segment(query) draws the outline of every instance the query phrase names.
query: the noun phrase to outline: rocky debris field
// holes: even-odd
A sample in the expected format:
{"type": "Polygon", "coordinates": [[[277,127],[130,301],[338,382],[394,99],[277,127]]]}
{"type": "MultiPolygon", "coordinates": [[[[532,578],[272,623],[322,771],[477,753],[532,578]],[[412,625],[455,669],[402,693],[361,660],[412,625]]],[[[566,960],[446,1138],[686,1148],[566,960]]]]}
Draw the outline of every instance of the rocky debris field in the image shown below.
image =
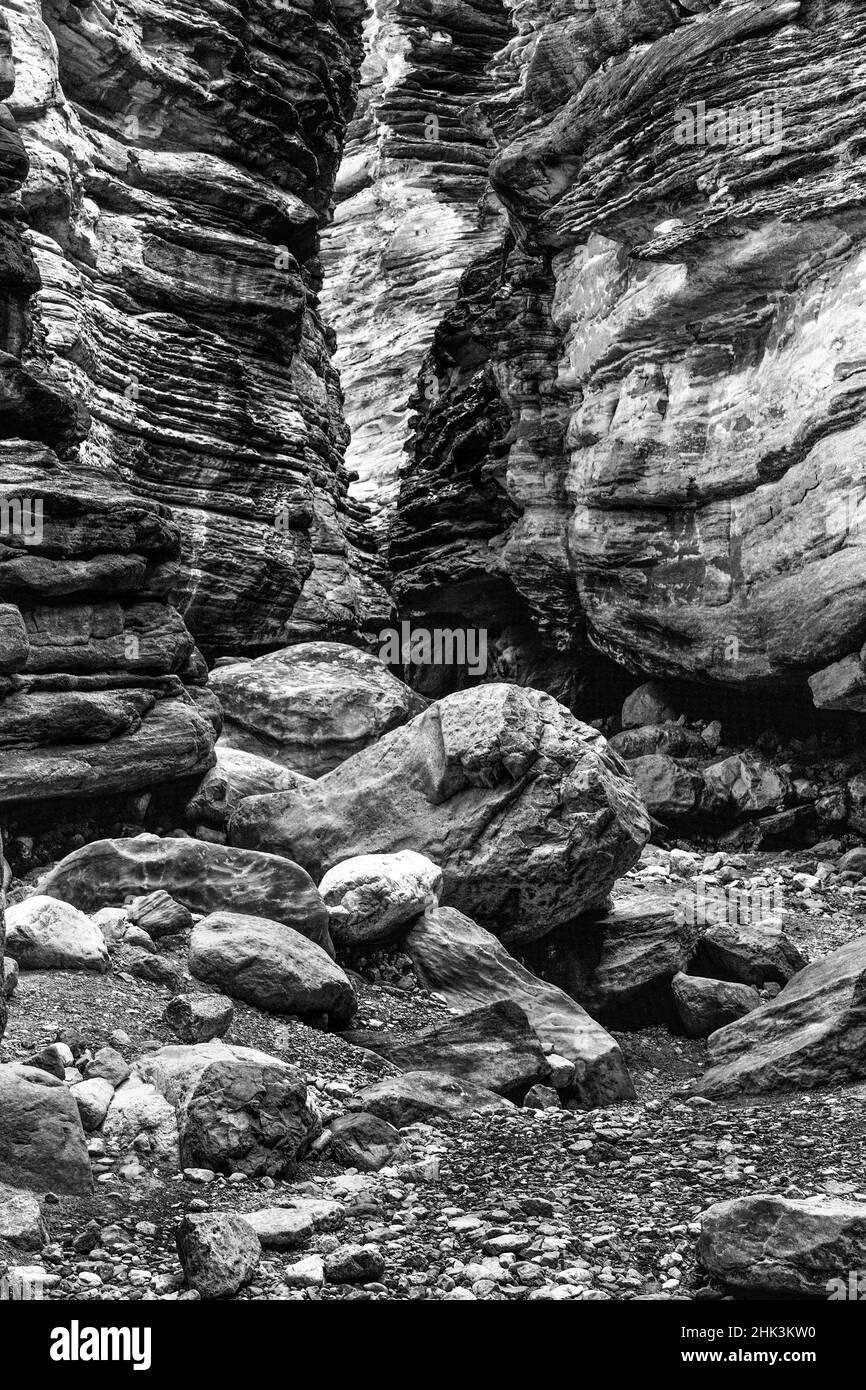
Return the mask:
{"type": "MultiPolygon", "coordinates": [[[[707,1066],[706,1043],[658,1024],[615,1032],[636,1096],[605,1109],[587,1109],[552,1092],[542,1103],[403,1119],[398,1128],[366,1111],[365,1096],[393,1081],[394,1067],[370,1049],[354,1046],[336,1033],[235,1000],[222,1044],[266,1054],[297,1069],[313,1100],[318,1132],[291,1172],[275,1175],[165,1163],[157,1130],[144,1128],[119,1150],[86,1123],[94,1183],[90,1191],[64,1193],[41,1181],[41,1207],[0,1228],[0,1242],[10,1270],[39,1281],[48,1299],[177,1299],[234,1295],[242,1299],[696,1299],[750,1296],[762,1290],[737,1287],[736,1260],[718,1232],[705,1238],[705,1212],[719,1204],[772,1195],[792,1205],[820,1197],[819,1216],[835,1203],[866,1204],[861,1155],[866,1124],[866,1081],[802,1091],[711,1100],[694,1092],[707,1066]]],[[[194,925],[160,938],[151,953],[113,942],[110,970],[22,970],[11,1002],[2,1060],[58,1069],[75,1090],[84,1076],[107,1071],[122,1092],[126,1075],[178,1041],[169,1001],[219,999],[186,972],[186,953],[194,925]],[[142,957],[163,967],[163,979],[135,970],[142,957]]],[[[791,940],[810,957],[826,955],[862,933],[860,894],[838,881],[836,869],[821,878],[798,854],[717,857],[707,875],[774,886],[791,940]]],[[[410,1038],[461,1015],[418,983],[408,956],[394,945],[357,954],[347,972],[358,1000],[351,1031],[410,1038]]],[[[648,891],[661,903],[683,884],[688,852],[649,849],[617,888],[617,904],[648,891]]],[[[817,1287],[840,1271],[831,1262],[804,1281],[802,1241],[798,1235],[774,1277],[803,1296],[826,1297],[817,1287]]],[[[706,857],[691,855],[693,873],[706,857]]]]}

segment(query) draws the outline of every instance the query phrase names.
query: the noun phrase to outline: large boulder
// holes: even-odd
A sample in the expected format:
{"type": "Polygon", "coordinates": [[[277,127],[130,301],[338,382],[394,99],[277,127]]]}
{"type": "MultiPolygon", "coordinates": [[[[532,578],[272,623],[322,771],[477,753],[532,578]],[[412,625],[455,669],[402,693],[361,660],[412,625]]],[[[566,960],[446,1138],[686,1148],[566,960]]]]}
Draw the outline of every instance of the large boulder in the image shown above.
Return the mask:
{"type": "Polygon", "coordinates": [[[338,944],[353,945],[385,940],[427,908],[436,904],[442,889],[442,872],[428,859],[410,849],[394,853],[363,855],[342,862],[327,872],[319,885],[319,891],[330,912],[331,935],[338,944]]]}
{"type": "Polygon", "coordinates": [[[216,912],[202,919],[193,930],[189,952],[189,972],[195,977],[221,989],[230,997],[240,999],[268,1012],[303,1016],[327,1014],[329,1021],[337,1026],[350,1020],[358,1005],[348,976],[320,946],[283,924],[262,918],[228,912],[216,912]]]}
{"type": "Polygon", "coordinates": [[[143,1057],[135,1068],[142,1080],[153,1085],[176,1110],[179,1135],[182,1166],[208,1168],[221,1173],[243,1172],[251,1177],[280,1177],[292,1174],[297,1161],[320,1130],[320,1124],[307,1099],[307,1089],[301,1073],[287,1063],[248,1047],[231,1047],[216,1041],[193,1046],[167,1046],[143,1057]]]}
{"type": "Polygon", "coordinates": [[[714,1278],[743,1293],[822,1298],[848,1296],[848,1273],[866,1268],[866,1203],[836,1198],[817,1197],[795,1200],[775,1194],[756,1194],[718,1202],[702,1214],[698,1259],[714,1278]]]}
{"type": "Polygon", "coordinates": [[[49,969],[88,970],[103,973],[109,968],[109,954],[104,935],[96,924],[75,907],[52,896],[36,895],[8,908],[6,914],[7,948],[23,970],[49,969]]]}
{"type": "Polygon", "coordinates": [[[176,1233],[176,1241],[179,1257],[190,1289],[194,1290],[204,1299],[219,1299],[233,1296],[252,1279],[261,1257],[261,1244],[250,1224],[234,1213],[189,1213],[182,1218],[176,1233]]]}
{"type": "Polygon", "coordinates": [[[437,1071],[505,1095],[520,1097],[537,1081],[546,1079],[550,1071],[543,1049],[523,1010],[510,1001],[500,1001],[468,1012],[410,1034],[358,1030],[345,1034],[347,1040],[377,1053],[406,1071],[437,1071]]]}
{"type": "Polygon", "coordinates": [[[679,973],[672,979],[672,990],[675,1006],[686,1035],[693,1038],[707,1037],[718,1029],[761,1006],[761,999],[756,989],[746,984],[734,983],[679,973]]]}
{"type": "Polygon", "coordinates": [[[217,667],[210,680],[224,707],[223,744],[263,755],[291,770],[317,778],[424,709],[425,701],[391,673],[381,661],[356,647],[330,642],[306,642],[252,660],[217,667]]]}
{"type": "Polygon", "coordinates": [[[67,856],[40,882],[40,892],[73,904],[85,912],[93,912],[108,904],[121,904],[128,898],[162,889],[193,913],[209,913],[224,909],[268,918],[295,929],[331,952],[327,911],[310,876],[296,864],[279,855],[264,854],[194,839],[163,838],[147,834],[125,839],[107,839],[90,843],[67,856]]]}
{"type": "Polygon", "coordinates": [[[486,1087],[436,1072],[415,1070],[386,1077],[362,1090],[353,1103],[365,1111],[379,1116],[399,1128],[436,1119],[480,1111],[513,1109],[510,1102],[486,1087]]]}
{"type": "Polygon", "coordinates": [[[443,868],[443,899],[510,942],[535,938],[604,900],[616,879],[636,862],[649,833],[649,822],[625,763],[609,750],[604,737],[542,691],[491,683],[449,695],[309,787],[244,801],[231,825],[232,842],[289,856],[302,864],[317,879],[346,857],[413,847],[443,868]]]}
{"type": "Polygon", "coordinates": [[[699,1083],[700,1093],[711,1097],[795,1089],[837,1084],[866,1076],[866,937],[859,937],[800,971],[771,1002],[711,1034],[708,1045],[711,1066],[699,1083]]]}
{"type": "Polygon", "coordinates": [[[0,1180],[15,1185],[75,1194],[88,1193],[93,1185],[85,1137],[75,1100],[64,1083],[40,1069],[14,1063],[0,1064],[0,1180]]]}
{"type": "Polygon", "coordinates": [[[223,830],[245,797],[295,788],[309,779],[261,755],[226,746],[219,740],[215,748],[217,764],[207,773],[184,808],[184,818],[191,823],[200,823],[223,830]]]}
{"type": "Polygon", "coordinates": [[[404,944],[421,985],[443,997],[450,1006],[466,1011],[499,1000],[510,1000],[521,1008],[546,1049],[574,1063],[573,1093],[587,1106],[599,1106],[634,1097],[634,1089],[619,1046],[576,1002],[556,986],[538,978],[516,960],[494,936],[454,908],[429,908],[410,930],[404,944]]]}
{"type": "Polygon", "coordinates": [[[767,982],[785,984],[808,964],[807,958],[786,934],[780,920],[768,918],[754,923],[712,924],[701,936],[699,959],[708,962],[713,969],[707,973],[759,987],[767,982]]]}
{"type": "Polygon", "coordinates": [[[649,893],[615,902],[608,911],[576,926],[563,927],[525,948],[522,954],[531,969],[566,992],[605,1025],[616,1028],[641,1028],[655,1023],[674,1024],[675,1014],[670,987],[674,975],[689,968],[695,956],[700,931],[676,901],[663,901],[649,893]]]}

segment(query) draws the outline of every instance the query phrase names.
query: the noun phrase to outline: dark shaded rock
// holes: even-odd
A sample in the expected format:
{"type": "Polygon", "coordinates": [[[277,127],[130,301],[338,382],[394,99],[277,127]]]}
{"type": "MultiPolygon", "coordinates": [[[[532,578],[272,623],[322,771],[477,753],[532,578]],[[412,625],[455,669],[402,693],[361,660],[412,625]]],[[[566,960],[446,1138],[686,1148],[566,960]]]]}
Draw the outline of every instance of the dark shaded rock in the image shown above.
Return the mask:
{"type": "Polygon", "coordinates": [[[469,1113],[479,1110],[499,1110],[512,1108],[509,1101],[485,1087],[436,1072],[412,1071],[386,1077],[360,1092],[356,1103],[365,1110],[377,1115],[400,1128],[416,1123],[427,1123],[433,1119],[469,1113]]]}
{"type": "Polygon", "coordinates": [[[345,1167],[355,1167],[362,1171],[377,1171],[386,1164],[396,1161],[401,1145],[398,1130],[388,1122],[372,1113],[362,1111],[340,1116],[331,1123],[330,1149],[335,1159],[345,1167]]]}
{"type": "Polygon", "coordinates": [[[696,954],[699,930],[681,902],[663,903],[652,894],[615,903],[607,914],[561,929],[524,949],[523,955],[531,970],[555,984],[606,1025],[619,1028],[639,1028],[654,1023],[675,1023],[670,983],[676,973],[688,970],[696,954]]]}
{"type": "Polygon", "coordinates": [[[631,759],[628,765],[637,785],[639,793],[651,816],[663,824],[673,824],[691,818],[699,808],[703,789],[701,775],[682,766],[671,757],[656,753],[631,759]]]}
{"type": "Polygon", "coordinates": [[[201,920],[194,929],[190,943],[189,970],[194,977],[216,986],[232,997],[243,1000],[269,1012],[302,1016],[326,1014],[336,1027],[347,1022],[357,1009],[357,1001],[347,975],[319,945],[282,923],[232,912],[216,912],[201,920]]]}
{"type": "Polygon", "coordinates": [[[687,1036],[694,1038],[708,1037],[712,1032],[761,1006],[761,999],[756,989],[746,984],[727,982],[679,973],[672,979],[672,991],[677,1012],[687,1036]]]}
{"type": "Polygon", "coordinates": [[[534,1109],[550,1109],[560,1108],[561,1104],[558,1092],[553,1087],[537,1084],[530,1088],[523,1100],[523,1108],[534,1109]]]}
{"type": "Polygon", "coordinates": [[[750,924],[713,924],[702,934],[697,964],[708,962],[713,969],[702,972],[758,987],[767,982],[786,983],[808,964],[808,960],[786,934],[780,920],[770,918],[750,924]]]}
{"type": "Polygon", "coordinates": [[[760,1193],[716,1203],[702,1214],[697,1258],[713,1277],[741,1292],[822,1299],[848,1297],[848,1271],[861,1271],[866,1263],[866,1203],[837,1198],[817,1197],[795,1200],[775,1194],[760,1193]]]}
{"type": "Polygon", "coordinates": [[[621,722],[624,730],[642,726],[659,724],[676,719],[678,713],[672,692],[660,682],[651,681],[638,686],[624,701],[621,713],[621,722]]]}
{"type": "Polygon", "coordinates": [[[803,969],[767,1004],[712,1034],[708,1044],[710,1068],[698,1084],[700,1093],[711,1097],[799,1089],[843,1083],[866,1075],[866,937],[858,938],[803,969]]]}
{"type": "Polygon", "coordinates": [[[85,1138],[75,1101],[64,1083],[42,1070],[25,1065],[9,1063],[0,1065],[0,1180],[17,1185],[68,1193],[87,1194],[92,1189],[92,1178],[85,1138]]]}
{"type": "Polygon", "coordinates": [[[554,985],[538,978],[512,957],[496,938],[453,908],[431,908],[412,926],[403,943],[422,986],[444,997],[451,1006],[467,1010],[497,1000],[510,1000],[523,1010],[546,1051],[556,1053],[574,1064],[574,1075],[568,1089],[587,1106],[607,1105],[634,1096],[633,1086],[620,1049],[613,1039],[570,997],[554,985]]]}
{"type": "Polygon", "coordinates": [[[635,863],[649,832],[649,823],[624,763],[610,751],[604,739],[547,695],[506,685],[487,685],[450,695],[302,791],[252,798],[242,803],[229,831],[232,842],[290,855],[319,881],[326,870],[355,855],[412,847],[441,865],[444,899],[509,941],[537,937],[604,899],[616,878],[635,863]]]}
{"type": "Polygon", "coordinates": [[[509,1001],[500,1001],[408,1035],[383,1032],[352,1031],[344,1034],[346,1040],[374,1051],[407,1071],[436,1071],[506,1095],[522,1095],[533,1083],[546,1079],[550,1070],[538,1037],[532,1029],[523,1010],[509,1001]]]}
{"type": "Polygon", "coordinates": [[[26,1059],[25,1065],[36,1068],[63,1081],[65,1080],[66,1068],[66,1062],[60,1050],[56,1044],[48,1044],[37,1052],[26,1059]]]}
{"type": "Polygon", "coordinates": [[[213,994],[178,994],[171,999],[163,1014],[163,1019],[181,1043],[190,1044],[201,1043],[223,1037],[231,1026],[234,1010],[231,1000],[223,995],[213,994]]]}
{"type": "Polygon", "coordinates": [[[627,761],[654,754],[667,755],[674,758],[694,759],[707,757],[710,749],[700,734],[678,723],[669,722],[626,729],[612,737],[609,741],[611,748],[627,761]]]}
{"type": "Polygon", "coordinates": [[[248,1223],[235,1213],[189,1213],[182,1218],[175,1234],[178,1254],[189,1287],[197,1291],[203,1299],[219,1299],[233,1297],[243,1286],[251,1281],[260,1261],[261,1247],[257,1236],[248,1223]]]}
{"type": "Polygon", "coordinates": [[[144,930],[155,941],[163,937],[177,934],[192,927],[193,923],[192,915],[187,907],[171,898],[162,888],[134,899],[128,908],[128,916],[130,921],[144,930]]]}
{"type": "Polygon", "coordinates": [[[89,844],[65,857],[40,884],[41,891],[74,904],[84,911],[93,911],[109,902],[120,903],[135,893],[148,893],[162,887],[192,912],[203,913],[225,910],[266,917],[294,928],[331,952],[327,911],[307,872],[280,856],[246,851],[193,839],[160,838],[153,835],[140,835],[130,839],[106,839],[89,844]]]}

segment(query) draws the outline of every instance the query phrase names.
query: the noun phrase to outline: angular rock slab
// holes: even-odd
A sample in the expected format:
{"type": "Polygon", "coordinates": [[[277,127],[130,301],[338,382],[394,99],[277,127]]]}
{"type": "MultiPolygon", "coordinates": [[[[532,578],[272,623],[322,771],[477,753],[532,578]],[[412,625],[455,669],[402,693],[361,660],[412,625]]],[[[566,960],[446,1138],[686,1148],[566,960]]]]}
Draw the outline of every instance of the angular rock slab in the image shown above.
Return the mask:
{"type": "Polygon", "coordinates": [[[352,945],[387,940],[401,927],[437,902],[442,889],[442,874],[438,867],[423,856],[410,849],[390,854],[365,855],[343,861],[327,872],[319,885],[319,891],[330,912],[331,933],[338,944],[352,945]]]}
{"type": "Polygon", "coordinates": [[[757,987],[767,982],[785,984],[809,963],[807,959],[785,933],[781,921],[773,918],[746,924],[713,924],[705,932],[700,941],[699,958],[708,960],[714,968],[713,973],[757,987]]]}
{"type": "Polygon", "coordinates": [[[84,1132],[75,1101],[65,1084],[40,1069],[15,1063],[0,1064],[0,1180],[14,1185],[74,1194],[86,1194],[92,1189],[92,1176],[84,1132]]]}
{"type": "Polygon", "coordinates": [[[674,1024],[675,1016],[669,983],[677,972],[686,970],[694,958],[699,932],[677,905],[648,893],[615,902],[607,913],[582,923],[561,928],[523,950],[525,961],[535,973],[557,985],[604,1024],[616,1028],[639,1028],[655,1023],[674,1024]]]}
{"type": "Polygon", "coordinates": [[[356,1011],[357,1001],[349,978],[328,954],[313,941],[281,923],[231,912],[216,912],[202,919],[192,931],[188,960],[190,973],[196,978],[216,986],[232,997],[272,1013],[303,1016],[325,1013],[335,1026],[346,1023],[356,1011]]]}
{"type": "Polygon", "coordinates": [[[230,747],[218,740],[215,750],[217,765],[208,772],[185,807],[184,816],[189,823],[201,822],[223,830],[243,799],[250,796],[292,789],[310,780],[261,755],[230,747]]]}
{"type": "Polygon", "coordinates": [[[761,1006],[761,999],[756,989],[746,984],[729,982],[679,973],[672,978],[671,986],[675,1005],[686,1035],[692,1038],[708,1037],[713,1032],[761,1006]]]}
{"type": "Polygon", "coordinates": [[[182,1167],[207,1168],[223,1173],[242,1172],[251,1177],[263,1176],[280,1177],[290,1174],[321,1126],[308,1103],[306,1085],[300,1072],[283,1061],[252,1049],[213,1042],[191,1046],[168,1046],[140,1059],[136,1069],[143,1081],[152,1084],[176,1110],[182,1167]]]}
{"type": "Polygon", "coordinates": [[[356,647],[330,642],[306,642],[249,661],[215,668],[211,683],[222,703],[225,719],[222,741],[225,745],[266,756],[285,767],[309,777],[318,778],[425,708],[424,699],[395,677],[381,661],[356,647]]]}
{"type": "Polygon", "coordinates": [[[23,970],[88,970],[103,973],[109,968],[109,954],[104,936],[98,925],[69,903],[47,895],[35,895],[7,909],[6,920],[8,949],[23,970]]]}
{"type": "Polygon", "coordinates": [[[520,1096],[537,1081],[547,1079],[550,1069],[538,1036],[531,1028],[526,1014],[517,1004],[503,1000],[465,1013],[412,1034],[391,1034],[386,1032],[358,1031],[344,1034],[346,1040],[374,1051],[405,1070],[439,1072],[502,1094],[520,1096]]]}
{"type": "Polygon", "coordinates": [[[711,1067],[698,1082],[698,1092],[710,1097],[799,1089],[842,1083],[866,1076],[866,937],[860,937],[801,970],[772,1001],[712,1034],[708,1044],[711,1067]]]}
{"type": "Polygon", "coordinates": [[[443,996],[452,1007],[468,1009],[498,1000],[510,1000],[523,1010],[546,1051],[556,1053],[574,1064],[574,1078],[569,1088],[587,1106],[601,1106],[634,1097],[634,1088],[619,1046],[575,1001],[557,987],[538,978],[516,960],[496,938],[454,908],[431,908],[410,928],[404,944],[422,986],[443,996]]]}
{"type": "Polygon", "coordinates": [[[68,901],[88,913],[111,903],[122,904],[127,897],[163,890],[194,913],[204,913],[225,910],[265,917],[293,928],[333,954],[328,928],[328,914],[313,882],[305,871],[284,857],[242,850],[200,840],[163,838],[147,834],[127,839],[106,839],[86,845],[64,858],[39,885],[41,893],[68,901]]]}
{"type": "Polygon", "coordinates": [[[488,1088],[436,1072],[414,1070],[386,1077],[364,1089],[352,1104],[391,1123],[398,1129],[416,1123],[426,1123],[433,1119],[471,1113],[477,1111],[514,1109],[509,1101],[488,1088]]]}
{"type": "Polygon", "coordinates": [[[302,791],[247,799],[229,827],[232,843],[284,854],[303,864],[318,881],[333,865],[356,855],[412,848],[442,867],[443,899],[509,942],[537,937],[604,900],[617,878],[636,863],[649,832],[649,821],[628,771],[597,730],[580,723],[548,694],[511,685],[491,684],[452,693],[302,791]]]}
{"type": "Polygon", "coordinates": [[[698,1259],[712,1275],[730,1287],[745,1292],[826,1298],[848,1294],[848,1272],[866,1269],[866,1203],[834,1198],[816,1197],[794,1200],[773,1194],[757,1194],[716,1203],[702,1214],[698,1259]]]}

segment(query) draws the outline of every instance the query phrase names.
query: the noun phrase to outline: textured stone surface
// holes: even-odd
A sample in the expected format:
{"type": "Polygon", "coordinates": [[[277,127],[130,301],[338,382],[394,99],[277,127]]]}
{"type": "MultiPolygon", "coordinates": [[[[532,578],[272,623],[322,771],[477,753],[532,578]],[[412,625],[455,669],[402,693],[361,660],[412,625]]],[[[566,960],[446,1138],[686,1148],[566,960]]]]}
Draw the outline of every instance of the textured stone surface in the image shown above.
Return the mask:
{"type": "Polygon", "coordinates": [[[517,594],[530,631],[514,643],[526,658],[539,636],[551,655],[581,651],[584,641],[636,672],[809,696],[808,676],[846,660],[846,673],[812,683],[819,703],[862,709],[866,594],[862,578],[864,495],[859,468],[863,410],[848,364],[859,361],[864,320],[859,109],[855,91],[864,20],[856,6],[843,4],[834,23],[813,25],[797,0],[727,6],[608,3],[561,9],[532,1],[511,11],[515,34],[492,61],[497,101],[488,105],[498,147],[489,172],[515,237],[493,264],[479,256],[443,315],[422,387],[411,462],[402,479],[392,555],[400,609],[415,617],[481,606],[488,592],[517,594]],[[676,110],[703,101],[708,108],[762,112],[780,138],[767,144],[678,142],[676,110]],[[808,74],[827,73],[817,114],[808,74]]]}
{"type": "Polygon", "coordinates": [[[181,1043],[191,1044],[211,1041],[215,1038],[222,1038],[231,1026],[234,1010],[231,999],[220,994],[189,994],[174,996],[166,1007],[163,1017],[171,1030],[181,1043]]]}
{"type": "Polygon", "coordinates": [[[826,1299],[836,1292],[848,1297],[848,1271],[861,1271],[866,1261],[866,1203],[822,1196],[796,1200],[773,1194],[760,1193],[717,1203],[702,1214],[697,1256],[706,1269],[715,1277],[739,1291],[826,1299]]]}
{"type": "Polygon", "coordinates": [[[837,1084],[866,1075],[866,938],[860,937],[801,970],[770,1003],[713,1033],[709,1041],[710,1067],[699,1083],[700,1092],[710,1097],[795,1089],[837,1084]]]}
{"type": "Polygon", "coordinates": [[[345,1167],[354,1167],[361,1171],[377,1171],[387,1164],[398,1161],[401,1142],[397,1129],[385,1120],[368,1112],[360,1111],[337,1117],[331,1124],[330,1150],[336,1161],[345,1167]]]}
{"type": "Polygon", "coordinates": [[[505,1095],[521,1095],[537,1081],[546,1079],[550,1072],[539,1038],[532,1028],[525,1013],[517,1004],[503,1000],[467,1011],[454,1018],[409,1034],[353,1030],[346,1034],[348,1040],[376,1052],[406,1071],[437,1071],[505,1095]]]}
{"type": "Polygon", "coordinates": [[[399,1128],[416,1123],[429,1123],[432,1119],[480,1110],[499,1110],[511,1108],[510,1102],[486,1087],[431,1071],[411,1070],[398,1075],[388,1077],[365,1088],[357,1099],[358,1105],[390,1122],[399,1128]]]}
{"type": "Polygon", "coordinates": [[[421,985],[446,999],[450,1006],[465,1010],[498,1000],[511,1000],[523,1010],[546,1050],[567,1059],[574,1066],[569,1088],[582,1103],[594,1107],[633,1097],[634,1089],[619,1046],[577,1003],[556,986],[540,979],[514,959],[494,936],[453,908],[430,909],[413,925],[404,942],[421,985]]]}
{"type": "Polygon", "coordinates": [[[346,974],[319,945],[282,923],[231,912],[216,912],[202,919],[193,930],[189,953],[189,971],[194,977],[221,988],[225,993],[269,1012],[305,1016],[326,1014],[335,1027],[347,1022],[357,1008],[355,994],[346,974]]]}
{"type": "Polygon", "coordinates": [[[129,896],[163,889],[192,912],[207,913],[223,909],[267,917],[292,927],[331,952],[326,910],[309,875],[296,864],[275,855],[246,852],[202,841],[142,835],[127,839],[97,841],[70,854],[55,867],[39,885],[46,895],[61,898],[86,911],[93,911],[109,902],[122,902],[129,896]]]}
{"type": "Polygon", "coordinates": [[[395,677],[375,656],[348,645],[326,642],[301,643],[249,662],[217,667],[212,684],[222,703],[225,719],[222,741],[229,746],[263,755],[304,776],[319,777],[422,710],[425,701],[395,677]]]}
{"type": "Polygon", "coordinates": [[[49,1191],[84,1194],[92,1189],[92,1177],[84,1134],[75,1101],[64,1083],[36,1068],[15,1063],[0,1064],[0,1180],[16,1185],[49,1191]]]}
{"type": "Polygon", "coordinates": [[[745,984],[735,983],[678,973],[671,982],[674,1001],[679,1017],[687,1036],[695,1038],[706,1037],[718,1029],[759,1007],[762,999],[755,988],[745,984]]]}
{"type": "Polygon", "coordinates": [[[442,867],[443,899],[510,942],[539,936],[605,898],[617,877],[635,863],[648,834],[648,820],[625,766],[596,730],[580,723],[552,698],[537,691],[495,684],[453,693],[302,791],[250,798],[242,804],[230,827],[233,842],[291,856],[320,880],[323,872],[353,855],[412,847],[442,867]]]}
{"type": "Polygon", "coordinates": [[[442,873],[429,859],[411,850],[404,850],[391,854],[358,856],[341,862],[326,873],[318,887],[330,914],[330,928],[336,942],[349,945],[386,940],[426,909],[436,905],[442,889],[442,873]]]}
{"type": "Polygon", "coordinates": [[[121,457],[100,448],[101,426],[90,413],[81,384],[89,368],[122,396],[122,378],[130,369],[128,355],[116,342],[113,360],[88,311],[106,300],[93,295],[95,204],[74,171],[86,162],[78,116],[63,101],[57,82],[57,53],[35,0],[16,0],[0,15],[0,36],[6,57],[0,178],[7,196],[27,180],[20,203],[5,196],[0,218],[0,271],[5,289],[0,348],[3,408],[0,414],[0,671],[5,675],[0,692],[0,805],[11,806],[135,790],[205,771],[213,760],[214,730],[199,713],[186,685],[207,680],[195,664],[193,639],[170,602],[180,544],[168,507],[137,496],[121,457]],[[38,264],[47,246],[61,272],[42,280],[38,264]],[[74,231],[68,215],[73,200],[78,206],[74,231]],[[32,140],[33,123],[42,128],[42,139],[32,140]],[[60,364],[66,344],[70,365],[60,364]]]}
{"type": "Polygon", "coordinates": [[[189,1213],[181,1219],[176,1235],[178,1254],[189,1286],[204,1299],[218,1299],[230,1297],[251,1280],[260,1261],[261,1249],[259,1239],[248,1222],[235,1213],[189,1213]]]}
{"type": "Polygon", "coordinates": [[[197,1045],[165,1047],[140,1059],[136,1069],[143,1082],[153,1085],[176,1110],[182,1166],[200,1167],[223,1173],[242,1172],[251,1177],[289,1175],[320,1126],[308,1104],[307,1089],[301,1073],[283,1061],[248,1047],[229,1047],[217,1041],[197,1045]]]}
{"type": "Polygon", "coordinates": [[[30,1193],[0,1183],[0,1242],[7,1242],[18,1249],[27,1250],[40,1250],[48,1241],[47,1231],[42,1215],[41,1205],[37,1198],[30,1193]]]}
{"type": "MultiPolygon", "coordinates": [[[[361,56],[361,5],[317,3],[314,16],[303,4],[254,0],[188,14],[171,4],[124,1],[107,9],[16,0],[7,7],[17,82],[11,102],[31,165],[22,196],[30,246],[41,276],[42,353],[57,384],[66,386],[92,421],[81,455],[89,467],[118,469],[135,492],[170,506],[183,536],[179,604],[205,647],[242,651],[310,632],[339,635],[355,631],[380,604],[362,512],[348,497],[342,457],[347,433],[319,306],[318,228],[328,206],[361,56]]],[[[43,430],[71,432],[72,401],[44,389],[43,430]]],[[[34,267],[28,256],[18,274],[36,288],[34,267]]],[[[13,159],[26,172],[20,140],[13,159]]]]}
{"type": "Polygon", "coordinates": [[[23,970],[55,969],[106,971],[109,965],[109,956],[104,937],[98,926],[75,907],[52,896],[35,895],[7,909],[7,941],[9,950],[23,970]]]}

